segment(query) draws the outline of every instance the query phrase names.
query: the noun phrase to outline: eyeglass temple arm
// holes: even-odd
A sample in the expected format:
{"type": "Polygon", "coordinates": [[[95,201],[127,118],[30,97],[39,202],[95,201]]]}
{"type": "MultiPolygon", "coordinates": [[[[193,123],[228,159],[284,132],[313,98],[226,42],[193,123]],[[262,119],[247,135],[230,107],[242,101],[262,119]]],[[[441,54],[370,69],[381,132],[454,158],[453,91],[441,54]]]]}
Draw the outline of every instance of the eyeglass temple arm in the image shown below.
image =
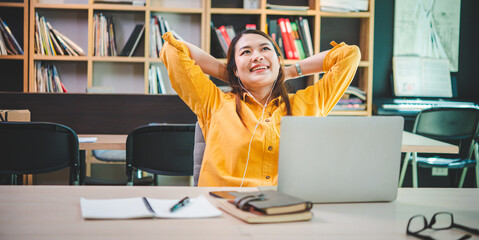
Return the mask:
{"type": "Polygon", "coordinates": [[[453,222],[453,227],[454,227],[470,232],[475,234],[479,234],[479,229],[472,228],[462,225],[454,223],[453,222]]]}
{"type": "Polygon", "coordinates": [[[435,239],[429,236],[418,234],[420,233],[408,232],[407,233],[407,234],[415,237],[420,239],[427,240],[435,240],[435,239]]]}

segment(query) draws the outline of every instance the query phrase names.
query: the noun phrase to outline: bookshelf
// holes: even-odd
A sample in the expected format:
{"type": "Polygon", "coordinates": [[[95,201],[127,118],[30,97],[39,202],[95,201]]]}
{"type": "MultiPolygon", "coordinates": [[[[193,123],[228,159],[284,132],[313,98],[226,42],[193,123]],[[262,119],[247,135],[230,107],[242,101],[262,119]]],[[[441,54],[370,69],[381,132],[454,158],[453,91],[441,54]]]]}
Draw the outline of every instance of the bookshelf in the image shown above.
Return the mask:
{"type": "MultiPolygon", "coordinates": [[[[119,94],[127,94],[134,93],[147,94],[149,90],[148,72],[151,65],[162,65],[160,58],[150,57],[150,21],[153,15],[159,15],[168,20],[170,27],[186,40],[198,46],[208,52],[212,53],[212,33],[210,21],[216,26],[231,25],[238,31],[244,29],[245,24],[256,24],[257,28],[266,31],[268,20],[286,17],[302,17],[308,19],[315,53],[331,48],[328,42],[333,41],[359,45],[362,57],[358,71],[352,84],[367,93],[366,110],[342,111],[333,111],[333,115],[372,115],[372,83],[374,19],[374,0],[369,0],[369,12],[342,13],[324,12],[320,9],[320,0],[297,0],[294,4],[309,6],[307,11],[274,10],[266,8],[267,3],[284,3],[289,1],[279,0],[260,0],[258,9],[243,9],[243,0],[146,0],[144,6],[117,4],[96,3],[95,0],[31,0],[28,17],[25,23],[35,27],[35,12],[44,16],[54,27],[72,40],[85,50],[85,56],[46,56],[35,53],[35,30],[32,26],[24,35],[24,45],[28,45],[28,58],[24,57],[24,91],[35,92],[35,62],[39,61],[56,64],[61,78],[70,93],[84,93],[86,88],[94,86],[111,87],[119,94]],[[144,23],[144,35],[132,57],[114,56],[94,56],[94,16],[97,12],[114,16],[117,53],[121,51],[135,25],[144,23]]],[[[320,75],[316,75],[290,81],[301,88],[319,81],[320,75]]],[[[293,65],[297,60],[284,60],[285,65],[293,65]]],[[[21,5],[25,10],[27,5],[21,5]]]]}
{"type": "Polygon", "coordinates": [[[29,0],[2,0],[0,3],[0,17],[6,22],[22,49],[24,53],[23,55],[0,55],[0,71],[7,74],[2,77],[2,81],[0,81],[0,91],[6,91],[23,92],[28,91],[28,26],[29,0]]]}

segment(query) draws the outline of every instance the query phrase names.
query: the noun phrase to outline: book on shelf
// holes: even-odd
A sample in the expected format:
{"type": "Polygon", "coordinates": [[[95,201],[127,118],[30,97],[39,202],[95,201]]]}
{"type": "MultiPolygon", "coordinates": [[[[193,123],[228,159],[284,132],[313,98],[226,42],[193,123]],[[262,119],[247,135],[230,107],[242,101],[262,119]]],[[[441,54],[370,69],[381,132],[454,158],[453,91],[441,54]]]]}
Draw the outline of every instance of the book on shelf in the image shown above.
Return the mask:
{"type": "Polygon", "coordinates": [[[67,91],[62,81],[61,80],[56,67],[54,64],[45,64],[40,61],[36,61],[34,67],[36,84],[34,88],[35,92],[47,92],[66,93],[67,91]]]}
{"type": "Polygon", "coordinates": [[[188,204],[174,212],[170,212],[170,208],[179,201],[176,199],[160,199],[140,197],[130,198],[95,199],[80,198],[80,204],[82,217],[85,219],[130,219],[153,218],[201,218],[218,217],[222,215],[221,211],[212,205],[205,196],[201,195],[195,198],[191,198],[188,204]]]}
{"type": "Polygon", "coordinates": [[[39,16],[38,11],[35,14],[35,53],[43,55],[67,55],[74,56],[85,55],[83,49],[66,36],[62,34],[54,28],[52,26],[45,18],[44,16],[39,16]]]}
{"type": "Polygon", "coordinates": [[[220,30],[221,35],[224,39],[225,40],[228,47],[229,47],[231,43],[231,39],[226,30],[226,27],[223,25],[217,28],[220,30]]]}
{"type": "MultiPolygon", "coordinates": [[[[311,202],[308,202],[296,197],[272,190],[266,190],[268,191],[245,192],[226,192],[234,197],[234,200],[228,197],[224,198],[218,198],[218,203],[221,209],[237,218],[238,218],[248,223],[266,223],[283,222],[304,221],[312,219],[313,215],[310,210],[313,206],[311,202]]],[[[218,195],[218,192],[214,192],[216,193],[211,195],[218,195]]]]}
{"type": "Polygon", "coordinates": [[[292,31],[292,33],[296,49],[297,49],[299,55],[299,59],[303,59],[306,58],[306,54],[304,50],[303,43],[300,38],[298,30],[298,25],[297,27],[296,22],[290,22],[292,31]]]}
{"type": "Polygon", "coordinates": [[[175,90],[173,88],[169,80],[166,68],[162,63],[158,63],[160,64],[152,64],[149,69],[148,71],[149,93],[152,94],[177,94],[175,90]]]}
{"type": "Polygon", "coordinates": [[[304,18],[300,17],[299,18],[299,27],[301,32],[303,33],[304,39],[306,42],[307,48],[307,52],[309,53],[309,57],[310,56],[314,55],[314,52],[313,47],[311,34],[308,20],[304,18]]]}
{"type": "Polygon", "coordinates": [[[171,32],[175,38],[181,41],[185,41],[169,24],[169,22],[164,17],[160,15],[156,15],[152,14],[150,24],[150,56],[155,58],[158,57],[162,47],[164,43],[164,40],[160,37],[167,32],[171,32]]]}
{"type": "Polygon", "coordinates": [[[211,53],[216,56],[220,58],[226,58],[226,54],[228,49],[228,47],[226,44],[226,42],[218,29],[214,27],[213,22],[210,22],[211,32],[211,36],[212,48],[211,53]]]}
{"type": "Polygon", "coordinates": [[[366,102],[358,98],[353,98],[355,97],[352,98],[344,99],[340,99],[336,105],[334,106],[333,110],[338,111],[347,111],[362,110],[366,110],[366,102]]]}
{"type": "Polygon", "coordinates": [[[351,12],[368,11],[369,7],[369,0],[321,0],[320,3],[320,7],[321,11],[332,12],[351,12]]]}
{"type": "Polygon", "coordinates": [[[290,5],[277,4],[266,3],[266,8],[274,10],[291,11],[305,11],[309,10],[309,6],[290,5]]]}
{"type": "Polygon", "coordinates": [[[299,16],[298,18],[291,20],[287,18],[271,19],[268,22],[268,33],[276,42],[280,48],[283,54],[286,59],[290,59],[297,60],[306,58],[306,57],[314,55],[311,36],[309,28],[308,20],[299,16]]]}
{"type": "Polygon", "coordinates": [[[367,100],[366,99],[366,93],[365,91],[353,86],[349,86],[346,90],[344,96],[345,98],[349,98],[354,97],[359,99],[363,101],[367,100]]]}
{"type": "Polygon", "coordinates": [[[0,20],[0,51],[1,55],[5,55],[9,54],[14,55],[23,55],[23,50],[22,48],[12,33],[10,29],[6,23],[1,17],[0,20]]]}
{"type": "Polygon", "coordinates": [[[122,51],[121,52],[120,56],[127,56],[131,57],[135,50],[138,45],[139,42],[142,38],[144,31],[144,24],[137,24],[130,35],[122,51]]]}
{"type": "Polygon", "coordinates": [[[107,16],[102,13],[95,13],[94,16],[93,26],[94,38],[94,52],[95,56],[117,56],[116,45],[115,35],[114,28],[114,23],[113,16],[107,16]]]}

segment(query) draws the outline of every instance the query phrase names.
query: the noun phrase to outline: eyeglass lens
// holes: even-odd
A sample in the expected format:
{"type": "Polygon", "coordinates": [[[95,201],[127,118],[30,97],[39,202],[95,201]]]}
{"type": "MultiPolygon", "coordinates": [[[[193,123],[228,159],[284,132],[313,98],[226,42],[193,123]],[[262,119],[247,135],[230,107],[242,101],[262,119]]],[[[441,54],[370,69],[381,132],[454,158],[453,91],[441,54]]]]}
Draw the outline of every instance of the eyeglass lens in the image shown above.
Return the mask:
{"type": "Polygon", "coordinates": [[[440,212],[435,214],[434,214],[431,220],[430,225],[429,227],[436,230],[448,229],[452,227],[454,222],[453,221],[453,216],[451,213],[445,212],[440,212]]]}
{"type": "Polygon", "coordinates": [[[417,233],[427,228],[427,221],[425,217],[426,216],[419,215],[415,215],[417,216],[412,217],[409,222],[408,225],[408,231],[413,233],[417,233]]]}

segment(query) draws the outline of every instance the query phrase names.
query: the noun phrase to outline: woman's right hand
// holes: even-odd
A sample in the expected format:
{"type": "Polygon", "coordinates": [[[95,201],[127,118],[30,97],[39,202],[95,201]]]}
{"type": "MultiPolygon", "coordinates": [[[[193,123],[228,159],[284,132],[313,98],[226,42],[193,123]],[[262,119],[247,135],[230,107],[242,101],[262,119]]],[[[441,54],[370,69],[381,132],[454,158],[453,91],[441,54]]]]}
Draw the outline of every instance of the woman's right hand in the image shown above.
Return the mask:
{"type": "Polygon", "coordinates": [[[183,43],[179,41],[175,38],[171,32],[166,32],[168,33],[163,34],[162,38],[167,42],[178,50],[187,53],[189,53],[189,50],[187,46],[183,43]]]}

